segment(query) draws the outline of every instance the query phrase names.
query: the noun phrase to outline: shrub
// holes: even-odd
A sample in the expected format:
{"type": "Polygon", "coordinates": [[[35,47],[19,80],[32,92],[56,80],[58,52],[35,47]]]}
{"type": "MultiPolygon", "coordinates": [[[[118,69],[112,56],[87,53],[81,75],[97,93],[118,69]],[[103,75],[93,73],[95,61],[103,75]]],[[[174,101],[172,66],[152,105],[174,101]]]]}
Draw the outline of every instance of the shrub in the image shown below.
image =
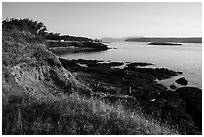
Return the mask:
{"type": "Polygon", "coordinates": [[[33,21],[33,20],[26,18],[28,19],[21,19],[11,18],[9,19],[3,20],[2,23],[2,28],[5,29],[12,29],[16,27],[21,30],[28,30],[34,34],[38,34],[44,36],[48,33],[46,32],[47,30],[46,26],[41,22],[37,21],[33,21]]]}

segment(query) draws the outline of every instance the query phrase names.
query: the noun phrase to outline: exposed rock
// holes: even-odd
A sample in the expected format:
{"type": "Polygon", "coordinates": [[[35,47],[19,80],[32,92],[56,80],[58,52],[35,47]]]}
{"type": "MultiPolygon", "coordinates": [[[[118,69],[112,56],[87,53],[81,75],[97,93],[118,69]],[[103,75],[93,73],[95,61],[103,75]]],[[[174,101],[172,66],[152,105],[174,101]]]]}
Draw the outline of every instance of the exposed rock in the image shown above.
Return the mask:
{"type": "Polygon", "coordinates": [[[61,62],[59,61],[58,57],[57,57],[53,54],[50,56],[46,58],[48,59],[46,59],[48,63],[52,66],[56,66],[60,67],[61,66],[61,62]]]}
{"type": "Polygon", "coordinates": [[[138,62],[134,62],[136,63],[131,63],[126,66],[129,68],[135,68],[139,66],[144,66],[151,65],[155,65],[151,63],[146,63],[138,62]]]}
{"type": "Polygon", "coordinates": [[[171,70],[164,68],[154,68],[156,69],[152,68],[141,68],[133,67],[129,67],[130,65],[126,67],[125,68],[125,69],[141,73],[147,75],[147,74],[152,76],[156,78],[154,79],[158,78],[160,80],[172,77],[173,76],[175,76],[180,75],[178,73],[172,70],[171,70]]]}
{"type": "Polygon", "coordinates": [[[20,103],[22,100],[22,98],[26,97],[26,93],[25,95],[24,90],[21,86],[19,86],[15,80],[15,78],[16,77],[12,76],[7,67],[3,66],[2,69],[2,102],[3,106],[8,104],[11,103],[20,103]]]}
{"type": "Polygon", "coordinates": [[[47,99],[51,100],[65,93],[70,93],[82,88],[86,92],[90,92],[89,88],[76,80],[76,78],[67,70],[62,67],[61,63],[56,55],[46,49],[45,43],[41,41],[37,40],[36,36],[28,31],[24,31],[11,29],[12,30],[3,30],[2,35],[2,41],[3,51],[2,49],[3,56],[2,61],[3,59],[3,80],[2,84],[3,88],[3,100],[4,104],[12,103],[16,102],[17,103],[21,102],[23,97],[28,96],[34,100],[39,101],[47,100],[47,99]]]}
{"type": "Polygon", "coordinates": [[[183,77],[178,79],[174,82],[176,82],[181,85],[187,85],[188,83],[188,81],[184,78],[186,77],[183,77]]]}
{"type": "Polygon", "coordinates": [[[178,74],[183,74],[183,72],[177,71],[178,74]]]}
{"type": "Polygon", "coordinates": [[[177,87],[173,84],[171,85],[170,86],[171,89],[176,89],[177,87]]]}
{"type": "Polygon", "coordinates": [[[123,62],[111,62],[109,63],[102,63],[105,64],[107,66],[113,67],[118,66],[120,66],[124,64],[123,62]]]}

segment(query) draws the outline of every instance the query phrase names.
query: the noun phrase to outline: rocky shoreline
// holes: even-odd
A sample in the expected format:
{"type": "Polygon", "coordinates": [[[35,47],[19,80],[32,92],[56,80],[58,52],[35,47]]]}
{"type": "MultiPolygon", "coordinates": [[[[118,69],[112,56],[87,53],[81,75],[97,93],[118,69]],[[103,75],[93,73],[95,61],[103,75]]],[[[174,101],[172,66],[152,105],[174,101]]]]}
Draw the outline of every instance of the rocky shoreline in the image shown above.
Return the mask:
{"type": "Polygon", "coordinates": [[[170,124],[177,126],[181,133],[185,132],[188,134],[200,134],[202,129],[202,123],[199,122],[202,121],[202,108],[201,89],[196,88],[192,87],[186,87],[178,88],[174,91],[168,89],[154,80],[158,79],[161,80],[182,74],[182,72],[175,72],[175,71],[163,68],[139,68],[142,66],[154,65],[150,63],[146,63],[136,62],[127,64],[124,68],[117,67],[125,64],[122,62],[112,62],[106,63],[102,61],[92,60],[85,60],[81,59],[75,60],[68,60],[60,58],[60,63],[61,61],[63,67],[71,71],[78,80],[89,87],[93,89],[93,95],[110,103],[113,103],[119,101],[124,103],[128,109],[135,109],[136,104],[139,104],[147,115],[150,115],[162,121],[167,119],[170,124]]]}

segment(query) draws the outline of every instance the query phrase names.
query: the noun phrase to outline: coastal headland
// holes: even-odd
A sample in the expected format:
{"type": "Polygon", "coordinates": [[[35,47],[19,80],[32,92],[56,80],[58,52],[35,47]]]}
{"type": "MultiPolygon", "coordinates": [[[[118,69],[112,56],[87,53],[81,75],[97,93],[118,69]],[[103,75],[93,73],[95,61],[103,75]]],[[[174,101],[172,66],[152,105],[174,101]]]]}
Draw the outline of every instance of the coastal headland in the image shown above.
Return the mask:
{"type": "Polygon", "coordinates": [[[180,88],[175,87],[171,90],[156,82],[156,80],[163,80],[174,76],[178,76],[183,73],[165,68],[148,68],[149,65],[155,65],[150,62],[131,62],[123,66],[125,62],[104,62],[100,60],[85,60],[81,59],[75,60],[69,60],[60,58],[55,54],[66,53],[72,53],[84,51],[83,49],[90,48],[93,50],[108,50],[107,46],[96,41],[83,41],[87,38],[65,37],[72,39],[72,42],[61,41],[47,42],[49,34],[46,34],[46,27],[41,23],[26,19],[11,19],[2,22],[2,121],[2,133],[5,135],[10,134],[14,135],[18,134],[23,135],[28,134],[41,135],[49,134],[62,135],[69,134],[88,135],[93,134],[100,135],[151,135],[202,134],[202,90],[198,88],[186,85],[180,88]],[[61,49],[56,52],[55,48],[61,49]],[[66,46],[66,51],[63,50],[66,46]]]}

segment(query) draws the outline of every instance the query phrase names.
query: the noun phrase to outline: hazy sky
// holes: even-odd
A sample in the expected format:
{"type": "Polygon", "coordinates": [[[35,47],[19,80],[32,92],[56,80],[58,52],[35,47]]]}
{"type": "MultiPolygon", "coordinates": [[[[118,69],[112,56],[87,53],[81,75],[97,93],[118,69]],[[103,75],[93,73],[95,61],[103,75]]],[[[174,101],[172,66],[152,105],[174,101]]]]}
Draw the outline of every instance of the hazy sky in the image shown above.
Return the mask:
{"type": "Polygon", "coordinates": [[[178,37],[187,36],[202,36],[202,4],[197,2],[197,3],[182,2],[182,3],[175,2],[175,3],[166,2],[162,3],[156,2],[152,3],[148,2],[143,3],[139,2],[129,3],[87,3],[45,3],[10,3],[12,2],[6,3],[4,2],[2,5],[2,16],[4,20],[8,17],[23,18],[29,18],[43,22],[47,27],[49,31],[78,36],[84,36],[92,38],[111,37],[141,36],[180,36],[178,37]]]}

